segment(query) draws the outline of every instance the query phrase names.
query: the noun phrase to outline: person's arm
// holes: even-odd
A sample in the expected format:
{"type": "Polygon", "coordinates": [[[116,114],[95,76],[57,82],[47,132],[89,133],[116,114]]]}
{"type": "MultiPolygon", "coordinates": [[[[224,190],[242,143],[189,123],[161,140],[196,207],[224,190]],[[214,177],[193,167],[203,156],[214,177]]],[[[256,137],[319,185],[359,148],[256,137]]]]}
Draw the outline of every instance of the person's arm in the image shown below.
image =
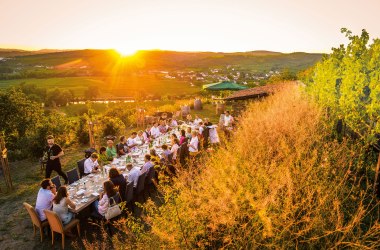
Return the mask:
{"type": "Polygon", "coordinates": [[[59,147],[60,148],[60,152],[55,156],[51,156],[51,160],[54,160],[64,155],[64,151],[59,147]]]}
{"type": "Polygon", "coordinates": [[[108,201],[108,199],[107,195],[103,195],[103,196],[99,202],[99,206],[104,206],[108,201]]]}
{"type": "Polygon", "coordinates": [[[69,198],[66,198],[67,204],[71,207],[69,208],[75,209],[76,208],[76,204],[72,202],[69,198]]]}

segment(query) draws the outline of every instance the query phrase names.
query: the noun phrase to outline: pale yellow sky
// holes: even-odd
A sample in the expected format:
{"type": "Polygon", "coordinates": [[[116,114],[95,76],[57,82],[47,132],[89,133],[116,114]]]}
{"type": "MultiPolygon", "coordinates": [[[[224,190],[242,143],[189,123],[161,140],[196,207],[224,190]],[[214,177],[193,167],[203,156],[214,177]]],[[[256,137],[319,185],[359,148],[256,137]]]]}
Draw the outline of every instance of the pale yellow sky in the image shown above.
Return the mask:
{"type": "Polygon", "coordinates": [[[370,32],[371,37],[380,37],[380,0],[228,0],[30,0],[0,0],[0,48],[19,48],[38,49],[45,48],[68,49],[95,48],[113,48],[127,52],[143,49],[157,49],[187,51],[219,51],[230,52],[234,51],[267,50],[287,52],[299,51],[316,52],[328,52],[332,46],[337,46],[346,40],[340,32],[340,27],[346,27],[358,34],[363,27],[370,32]]]}

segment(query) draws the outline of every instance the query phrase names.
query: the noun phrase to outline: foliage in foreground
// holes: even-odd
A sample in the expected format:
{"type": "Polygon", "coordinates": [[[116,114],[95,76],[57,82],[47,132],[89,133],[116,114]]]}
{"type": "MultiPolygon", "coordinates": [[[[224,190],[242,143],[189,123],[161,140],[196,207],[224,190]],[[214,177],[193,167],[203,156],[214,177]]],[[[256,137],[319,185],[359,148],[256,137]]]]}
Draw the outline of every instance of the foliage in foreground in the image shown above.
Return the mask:
{"type": "MultiPolygon", "coordinates": [[[[278,249],[296,248],[309,249],[354,247],[375,249],[380,247],[380,232],[378,203],[371,196],[371,181],[367,172],[372,166],[374,158],[360,145],[346,141],[340,143],[333,141],[324,125],[324,114],[314,105],[305,99],[295,86],[286,89],[264,101],[251,104],[241,120],[240,128],[225,147],[221,148],[199,166],[183,169],[172,185],[160,186],[165,194],[165,204],[159,207],[152,202],[147,203],[142,223],[132,217],[119,222],[124,235],[115,235],[112,239],[113,246],[122,249],[132,247],[145,249],[212,248],[261,249],[265,248],[278,249]]],[[[97,249],[97,245],[93,243],[85,246],[97,249]]]]}
{"type": "Polygon", "coordinates": [[[340,119],[352,131],[367,143],[372,144],[377,142],[380,129],[380,39],[374,39],[370,44],[369,34],[364,29],[360,35],[353,35],[351,31],[343,28],[342,31],[350,41],[346,46],[342,45],[338,48],[334,48],[331,54],[327,56],[312,69],[305,74],[304,79],[308,92],[315,98],[318,103],[329,110],[330,119],[333,123],[340,119]]]}

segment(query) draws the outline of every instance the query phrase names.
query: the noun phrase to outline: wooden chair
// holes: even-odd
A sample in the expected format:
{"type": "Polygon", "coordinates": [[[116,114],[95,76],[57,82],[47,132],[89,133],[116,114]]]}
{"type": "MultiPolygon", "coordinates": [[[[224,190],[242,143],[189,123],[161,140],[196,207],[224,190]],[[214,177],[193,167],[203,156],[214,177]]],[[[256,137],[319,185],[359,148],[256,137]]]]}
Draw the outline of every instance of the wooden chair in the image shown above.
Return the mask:
{"type": "Polygon", "coordinates": [[[34,208],[29,204],[25,202],[23,204],[30,216],[33,224],[34,234],[35,237],[36,233],[36,227],[40,229],[40,231],[41,243],[43,240],[43,235],[44,237],[43,229],[44,227],[48,227],[49,225],[48,221],[44,220],[46,221],[41,222],[37,213],[34,208]]]}
{"type": "Polygon", "coordinates": [[[54,245],[54,232],[56,232],[62,235],[62,249],[64,249],[65,243],[65,233],[66,233],[74,227],[77,226],[78,236],[80,236],[80,226],[79,221],[78,219],[74,219],[67,224],[68,225],[63,225],[61,220],[57,214],[53,211],[48,210],[44,210],[44,212],[46,216],[50,226],[52,234],[52,245],[54,245]]]}

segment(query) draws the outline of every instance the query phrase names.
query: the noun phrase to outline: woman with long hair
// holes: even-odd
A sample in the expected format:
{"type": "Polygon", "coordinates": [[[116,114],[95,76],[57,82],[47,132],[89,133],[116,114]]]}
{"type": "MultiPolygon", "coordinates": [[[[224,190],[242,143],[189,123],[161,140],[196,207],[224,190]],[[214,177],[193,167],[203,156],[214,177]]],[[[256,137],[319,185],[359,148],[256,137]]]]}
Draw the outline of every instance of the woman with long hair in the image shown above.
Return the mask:
{"type": "Polygon", "coordinates": [[[119,193],[123,201],[127,200],[126,199],[126,185],[127,185],[125,177],[121,174],[120,173],[117,168],[113,167],[109,169],[109,179],[111,180],[115,187],[117,187],[119,191],[119,193]]]}
{"type": "Polygon", "coordinates": [[[76,205],[69,198],[69,197],[66,186],[60,186],[55,197],[53,200],[53,211],[57,213],[61,220],[64,225],[69,223],[73,218],[74,217],[73,213],[72,213],[68,211],[68,207],[70,206],[70,208],[75,209],[76,205]]]}
{"type": "Polygon", "coordinates": [[[118,197],[116,197],[117,191],[112,181],[108,180],[103,183],[103,190],[104,190],[102,194],[100,194],[99,200],[97,200],[93,203],[94,205],[94,216],[97,217],[104,217],[104,216],[108,209],[110,201],[111,200],[109,199],[114,197],[116,203],[119,203],[118,197]]]}

